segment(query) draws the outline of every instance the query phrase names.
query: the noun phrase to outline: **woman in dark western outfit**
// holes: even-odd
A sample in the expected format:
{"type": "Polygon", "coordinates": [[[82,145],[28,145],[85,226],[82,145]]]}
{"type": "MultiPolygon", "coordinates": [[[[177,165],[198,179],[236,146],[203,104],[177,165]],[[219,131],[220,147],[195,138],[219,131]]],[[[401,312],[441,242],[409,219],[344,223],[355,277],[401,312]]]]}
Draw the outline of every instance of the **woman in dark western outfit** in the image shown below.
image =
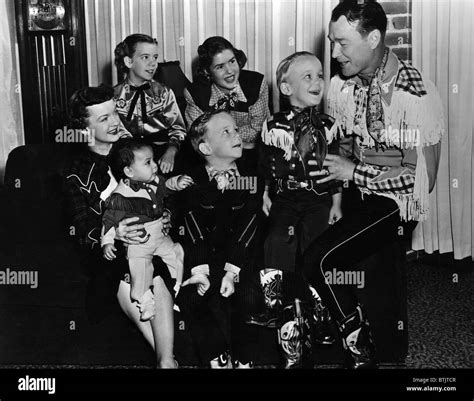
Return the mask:
{"type": "Polygon", "coordinates": [[[66,210],[74,227],[76,243],[82,266],[86,267],[90,277],[86,298],[86,310],[91,321],[98,322],[109,312],[116,296],[123,311],[136,325],[150,344],[155,350],[158,368],[173,368],[177,367],[173,354],[173,348],[165,345],[174,343],[169,338],[169,326],[173,327],[173,314],[165,311],[172,310],[172,306],[173,282],[163,262],[156,257],[153,261],[155,268],[153,283],[156,289],[155,304],[155,318],[146,322],[140,321],[140,312],[130,299],[130,286],[126,277],[128,269],[123,243],[136,244],[140,242],[140,234],[143,224],[133,224],[139,218],[133,217],[122,220],[117,228],[117,258],[110,262],[103,258],[100,242],[101,227],[105,201],[117,185],[109,167],[107,157],[113,144],[121,137],[130,135],[121,122],[116,110],[113,88],[105,86],[82,88],[72,95],[69,105],[69,114],[72,127],[82,130],[89,143],[65,164],[63,171],[66,199],[66,210]]]}

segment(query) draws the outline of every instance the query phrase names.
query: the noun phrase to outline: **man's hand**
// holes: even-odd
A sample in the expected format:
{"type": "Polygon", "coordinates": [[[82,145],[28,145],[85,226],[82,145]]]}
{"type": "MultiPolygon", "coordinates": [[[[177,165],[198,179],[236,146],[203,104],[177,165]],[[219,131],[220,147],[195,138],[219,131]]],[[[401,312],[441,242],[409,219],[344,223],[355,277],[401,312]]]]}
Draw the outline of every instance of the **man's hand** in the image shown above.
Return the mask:
{"type": "MultiPolygon", "coordinates": [[[[328,154],[325,159],[323,165],[327,169],[320,171],[314,171],[310,172],[310,176],[317,176],[324,175],[329,173],[329,175],[317,181],[318,184],[324,183],[335,179],[340,180],[353,180],[353,174],[355,166],[353,162],[346,158],[341,156],[328,154]]],[[[308,163],[310,165],[317,165],[317,161],[313,160],[309,160],[308,163]]]]}
{"type": "Polygon", "coordinates": [[[235,290],[234,283],[234,274],[231,272],[226,272],[226,273],[223,278],[221,284],[220,292],[222,296],[226,298],[233,294],[235,290]]]}
{"type": "Polygon", "coordinates": [[[269,215],[272,204],[272,202],[269,196],[269,195],[268,191],[264,191],[263,196],[263,202],[262,209],[266,216],[270,216],[269,215]]]}
{"type": "Polygon", "coordinates": [[[174,167],[175,156],[177,152],[178,151],[176,147],[172,145],[170,145],[165,152],[158,161],[159,167],[160,165],[161,172],[165,174],[173,171],[174,167]]]}
{"type": "Polygon", "coordinates": [[[188,280],[184,281],[181,285],[182,287],[186,286],[190,284],[197,284],[197,291],[200,296],[203,296],[209,288],[210,286],[210,282],[208,278],[205,274],[196,274],[191,276],[188,280]]]}
{"type": "Polygon", "coordinates": [[[116,234],[115,238],[125,243],[130,245],[144,243],[149,240],[149,234],[143,238],[139,236],[143,234],[140,230],[144,228],[144,224],[140,224],[128,225],[140,219],[137,217],[131,217],[121,220],[116,230],[116,234]]]}
{"type": "Polygon", "coordinates": [[[114,244],[107,244],[103,246],[103,257],[110,261],[111,260],[115,259],[116,257],[115,253],[117,250],[114,246],[114,244]]]}

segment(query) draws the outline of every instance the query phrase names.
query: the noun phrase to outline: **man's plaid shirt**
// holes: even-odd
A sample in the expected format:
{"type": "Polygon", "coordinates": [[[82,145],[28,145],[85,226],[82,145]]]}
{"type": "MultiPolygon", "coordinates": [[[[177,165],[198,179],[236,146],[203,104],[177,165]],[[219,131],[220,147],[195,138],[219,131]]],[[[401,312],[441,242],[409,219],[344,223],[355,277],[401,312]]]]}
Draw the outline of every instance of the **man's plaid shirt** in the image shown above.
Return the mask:
{"type": "MultiPolygon", "coordinates": [[[[353,177],[355,184],[372,192],[377,193],[409,194],[413,192],[415,181],[415,173],[417,158],[416,149],[402,149],[393,147],[383,152],[378,152],[377,156],[379,161],[386,154],[388,161],[396,154],[401,154],[401,165],[397,166],[389,165],[391,161],[385,165],[381,163],[377,164],[370,164],[370,156],[367,162],[363,156],[365,149],[360,138],[356,138],[353,146],[358,150],[352,155],[356,160],[356,165],[354,170],[353,177]]],[[[398,61],[398,70],[394,87],[394,91],[401,90],[420,97],[427,95],[420,73],[413,67],[392,55],[392,60],[398,61]]],[[[366,124],[362,121],[367,105],[367,88],[358,85],[353,80],[348,80],[343,87],[345,89],[353,85],[355,105],[355,118],[362,128],[366,124]]],[[[343,138],[341,142],[342,149],[349,138],[343,138]]],[[[354,140],[351,136],[350,141],[354,140]]]]}

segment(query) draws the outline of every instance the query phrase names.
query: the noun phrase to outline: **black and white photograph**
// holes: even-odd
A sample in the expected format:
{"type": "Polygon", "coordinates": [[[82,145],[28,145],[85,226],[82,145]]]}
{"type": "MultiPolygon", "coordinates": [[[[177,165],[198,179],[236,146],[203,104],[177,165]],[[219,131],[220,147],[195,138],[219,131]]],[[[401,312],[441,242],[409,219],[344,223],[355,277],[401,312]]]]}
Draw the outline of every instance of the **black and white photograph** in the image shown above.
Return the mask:
{"type": "Polygon", "coordinates": [[[288,400],[474,400],[474,329],[474,31],[474,0],[0,0],[0,293],[0,401],[52,399],[59,400],[283,399],[288,400]]]}

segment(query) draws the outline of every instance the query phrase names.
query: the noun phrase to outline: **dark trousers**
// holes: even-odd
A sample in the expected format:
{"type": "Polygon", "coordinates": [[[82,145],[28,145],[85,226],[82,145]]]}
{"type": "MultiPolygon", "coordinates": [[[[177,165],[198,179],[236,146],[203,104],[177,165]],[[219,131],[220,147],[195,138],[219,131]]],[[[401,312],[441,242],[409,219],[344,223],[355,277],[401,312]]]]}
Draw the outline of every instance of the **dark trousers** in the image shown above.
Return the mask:
{"type": "Polygon", "coordinates": [[[258,327],[245,324],[245,318],[248,312],[258,310],[261,300],[260,290],[255,279],[251,279],[251,272],[240,271],[239,282],[235,284],[235,293],[227,298],[221,297],[220,292],[221,281],[225,272],[221,268],[219,273],[211,274],[211,285],[207,292],[201,297],[197,292],[196,284],[180,288],[177,301],[195,344],[201,363],[206,366],[213,359],[228,350],[231,351],[233,359],[246,363],[255,359],[258,343],[258,327]]]}
{"type": "MultiPolygon", "coordinates": [[[[400,235],[414,228],[414,224],[402,224],[399,215],[399,208],[393,200],[381,196],[365,195],[363,201],[358,190],[351,186],[349,190],[344,192],[343,197],[345,206],[343,218],[330,228],[308,247],[303,257],[303,268],[305,276],[310,283],[314,285],[321,297],[323,302],[329,309],[333,318],[340,321],[355,310],[359,302],[356,291],[356,286],[349,283],[338,283],[334,279],[334,269],[338,272],[363,270],[366,283],[370,281],[376,270],[377,276],[381,277],[381,270],[390,269],[390,264],[375,265],[371,264],[365,267],[363,260],[401,239],[400,235]],[[330,282],[326,282],[327,274],[333,278],[330,282]]],[[[379,293],[382,298],[385,289],[379,287],[379,293]]],[[[388,283],[384,282],[383,286],[391,285],[396,286],[396,282],[388,283]]],[[[370,299],[371,304],[377,300],[370,299]]]]}
{"type": "Polygon", "coordinates": [[[291,272],[296,272],[296,260],[298,253],[303,253],[311,243],[325,231],[328,227],[329,212],[331,204],[331,198],[329,194],[319,196],[310,191],[302,190],[295,191],[285,191],[275,196],[271,208],[268,225],[268,232],[264,247],[264,260],[265,268],[271,268],[291,272]]]}

